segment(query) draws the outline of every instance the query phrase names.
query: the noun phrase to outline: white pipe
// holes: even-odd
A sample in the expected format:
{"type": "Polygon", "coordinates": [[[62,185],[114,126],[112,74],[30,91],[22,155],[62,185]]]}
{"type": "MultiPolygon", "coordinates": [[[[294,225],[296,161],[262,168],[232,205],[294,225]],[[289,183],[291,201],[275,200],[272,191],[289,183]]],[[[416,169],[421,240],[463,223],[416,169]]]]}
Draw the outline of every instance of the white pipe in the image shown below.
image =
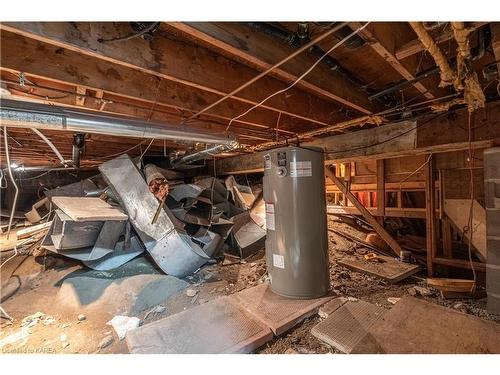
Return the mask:
{"type": "Polygon", "coordinates": [[[37,134],[52,150],[56,155],[64,166],[67,166],[67,164],[65,160],[62,156],[61,154],[52,142],[42,133],[37,129],[35,128],[30,129],[37,134]]]}
{"type": "Polygon", "coordinates": [[[7,165],[9,176],[15,188],[15,193],[14,200],[12,205],[11,212],[9,219],[7,235],[7,239],[9,239],[10,232],[14,214],[17,203],[19,189],[16,183],[12,173],[11,161],[10,160],[10,155],[8,147],[8,142],[7,127],[5,126],[3,127],[4,133],[5,152],[7,161],[7,165]]]}

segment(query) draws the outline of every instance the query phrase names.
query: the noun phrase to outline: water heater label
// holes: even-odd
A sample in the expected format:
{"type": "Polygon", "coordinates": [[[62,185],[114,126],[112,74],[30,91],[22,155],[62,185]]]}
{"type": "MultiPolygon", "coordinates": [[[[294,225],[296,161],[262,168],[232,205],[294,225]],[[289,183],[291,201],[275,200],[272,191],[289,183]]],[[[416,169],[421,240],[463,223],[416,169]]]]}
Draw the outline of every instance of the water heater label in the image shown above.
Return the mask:
{"type": "Polygon", "coordinates": [[[273,266],[279,268],[283,269],[285,268],[284,261],[284,256],[282,255],[277,254],[273,254],[273,266]]]}
{"type": "Polygon", "coordinates": [[[311,161],[291,161],[290,164],[290,177],[307,177],[312,176],[312,165],[311,161]]]}
{"type": "Polygon", "coordinates": [[[270,203],[266,203],[265,205],[266,211],[266,228],[269,230],[275,230],[275,219],[274,208],[274,204],[270,203]]]}
{"type": "Polygon", "coordinates": [[[269,154],[266,154],[264,157],[264,169],[271,169],[271,158],[269,154]]]}

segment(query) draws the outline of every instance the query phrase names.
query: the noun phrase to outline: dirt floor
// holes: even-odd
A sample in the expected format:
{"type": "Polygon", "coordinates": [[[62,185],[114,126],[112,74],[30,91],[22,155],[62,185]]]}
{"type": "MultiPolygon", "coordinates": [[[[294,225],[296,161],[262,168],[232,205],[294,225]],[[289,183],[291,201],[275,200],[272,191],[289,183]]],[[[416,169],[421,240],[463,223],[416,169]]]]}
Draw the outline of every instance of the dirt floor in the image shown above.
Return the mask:
{"type": "MultiPolygon", "coordinates": [[[[166,295],[158,283],[169,282],[146,258],[137,259],[131,263],[132,274],[125,268],[99,274],[92,271],[104,283],[99,292],[85,303],[75,304],[74,295],[77,281],[89,271],[79,263],[54,255],[17,257],[2,268],[2,282],[11,275],[21,284],[15,294],[2,303],[2,308],[15,319],[12,323],[3,318],[0,333],[0,352],[5,353],[128,353],[124,340],[120,340],[108,322],[117,314],[136,316],[144,324],[226,295],[267,281],[264,250],[243,262],[228,257],[222,262],[207,265],[183,281],[163,300],[166,295]],[[140,311],[132,312],[128,309],[131,304],[148,307],[140,311]],[[74,289],[67,285],[72,280],[74,289]],[[106,288],[112,291],[106,294],[106,288]],[[38,315],[27,319],[32,314],[38,315]]],[[[414,293],[413,286],[422,287],[423,296],[417,293],[416,297],[486,319],[500,322],[500,317],[486,313],[486,299],[444,300],[438,291],[426,287],[424,273],[419,273],[396,284],[391,284],[378,278],[349,270],[336,262],[343,257],[366,253],[367,249],[329,231],[331,289],[336,295],[354,297],[390,309],[393,305],[388,301],[389,297],[401,297],[409,293],[414,293]]],[[[314,315],[259,349],[257,353],[273,354],[282,353],[337,353],[335,349],[320,341],[310,334],[311,328],[320,321],[319,315],[314,315]]],[[[330,219],[329,226],[363,239],[364,233],[346,224],[330,219]]]]}

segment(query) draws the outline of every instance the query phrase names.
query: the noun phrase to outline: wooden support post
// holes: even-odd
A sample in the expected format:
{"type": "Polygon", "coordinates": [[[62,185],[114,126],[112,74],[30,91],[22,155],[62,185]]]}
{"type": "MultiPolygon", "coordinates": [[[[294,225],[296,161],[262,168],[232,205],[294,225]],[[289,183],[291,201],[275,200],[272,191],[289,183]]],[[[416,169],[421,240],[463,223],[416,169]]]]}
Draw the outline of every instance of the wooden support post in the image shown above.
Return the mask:
{"type": "MultiPolygon", "coordinates": [[[[351,176],[351,163],[349,162],[345,163],[344,164],[344,177],[346,185],[347,190],[351,191],[350,190],[351,176]]],[[[346,195],[344,193],[343,201],[343,205],[347,207],[348,203],[346,195]]]]}
{"type": "Polygon", "coordinates": [[[443,254],[445,258],[452,258],[452,230],[451,225],[449,220],[445,215],[442,220],[442,230],[443,250],[443,254]]]}
{"type": "Polygon", "coordinates": [[[427,258],[427,268],[429,277],[433,277],[433,260],[436,256],[436,242],[435,219],[435,191],[434,193],[435,185],[433,171],[433,157],[431,156],[425,167],[425,177],[426,187],[425,191],[426,203],[426,236],[427,258]]]}
{"type": "Polygon", "coordinates": [[[376,202],[377,208],[377,213],[378,219],[381,225],[384,223],[385,209],[386,204],[385,199],[385,176],[384,163],[384,159],[378,159],[377,162],[377,204],[376,202]]]}
{"type": "Polygon", "coordinates": [[[399,245],[385,229],[383,226],[381,226],[377,220],[361,203],[346,187],[344,183],[335,175],[335,170],[329,167],[327,167],[325,171],[327,177],[331,179],[338,188],[347,198],[360,212],[364,218],[373,228],[377,233],[389,246],[392,250],[395,255],[399,256],[401,251],[401,247],[399,245]]]}

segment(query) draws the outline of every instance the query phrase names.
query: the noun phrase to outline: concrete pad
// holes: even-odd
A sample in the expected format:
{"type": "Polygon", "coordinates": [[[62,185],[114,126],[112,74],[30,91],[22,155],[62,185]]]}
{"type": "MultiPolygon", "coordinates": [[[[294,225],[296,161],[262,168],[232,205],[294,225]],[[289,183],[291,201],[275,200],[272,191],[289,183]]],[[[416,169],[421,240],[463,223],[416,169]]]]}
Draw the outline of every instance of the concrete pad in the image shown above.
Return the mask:
{"type": "Polygon", "coordinates": [[[377,320],[381,318],[386,309],[363,301],[357,301],[349,301],[344,304],[333,312],[329,317],[315,326],[311,331],[314,336],[330,345],[347,354],[352,352],[354,348],[365,336],[368,330],[377,320]]]}
{"type": "Polygon", "coordinates": [[[349,300],[345,297],[338,297],[333,299],[319,308],[318,315],[323,318],[325,319],[329,316],[335,311],[346,303],[349,300]]]}
{"type": "Polygon", "coordinates": [[[250,313],[273,331],[277,336],[288,330],[304,319],[316,313],[318,308],[333,298],[333,296],[329,296],[315,299],[291,299],[280,296],[272,292],[268,284],[261,284],[261,285],[246,289],[235,294],[230,297],[239,303],[250,313]]]}
{"type": "Polygon", "coordinates": [[[272,338],[272,331],[253,317],[231,298],[223,297],[182,312],[154,322],[128,332],[126,338],[127,345],[131,353],[138,354],[163,354],[248,353],[261,346],[272,338]]]}
{"type": "Polygon", "coordinates": [[[118,268],[111,271],[79,270],[66,276],[59,283],[61,284],[55,300],[63,307],[77,311],[90,310],[96,310],[116,315],[135,315],[158,304],[162,303],[172,296],[178,294],[187,287],[188,283],[173,276],[160,274],[145,258],[141,257],[133,260],[118,268]]]}
{"type": "Polygon", "coordinates": [[[500,324],[482,319],[478,317],[466,314],[412,297],[405,297],[400,301],[379,320],[368,329],[368,333],[354,348],[353,353],[422,354],[473,354],[500,353],[500,324]]]}

